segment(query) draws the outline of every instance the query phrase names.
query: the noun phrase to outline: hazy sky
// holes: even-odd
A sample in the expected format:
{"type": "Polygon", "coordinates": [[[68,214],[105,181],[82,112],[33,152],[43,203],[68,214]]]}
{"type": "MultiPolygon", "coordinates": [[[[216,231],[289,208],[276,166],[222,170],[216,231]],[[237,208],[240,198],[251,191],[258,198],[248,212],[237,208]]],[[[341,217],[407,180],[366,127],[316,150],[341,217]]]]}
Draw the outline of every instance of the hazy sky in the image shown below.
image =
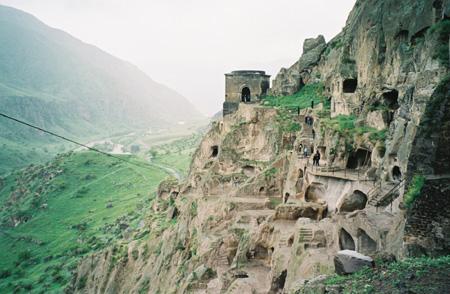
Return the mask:
{"type": "Polygon", "coordinates": [[[0,4],[11,6],[27,11],[53,27],[59,28],[118,57],[134,63],[156,81],[163,83],[181,93],[194,103],[198,109],[207,114],[212,114],[220,110],[224,97],[224,73],[236,69],[257,69],[266,70],[270,75],[275,75],[281,67],[291,66],[301,55],[303,39],[323,34],[327,41],[339,32],[342,28],[355,0],[191,0],[0,0],[0,4]]]}

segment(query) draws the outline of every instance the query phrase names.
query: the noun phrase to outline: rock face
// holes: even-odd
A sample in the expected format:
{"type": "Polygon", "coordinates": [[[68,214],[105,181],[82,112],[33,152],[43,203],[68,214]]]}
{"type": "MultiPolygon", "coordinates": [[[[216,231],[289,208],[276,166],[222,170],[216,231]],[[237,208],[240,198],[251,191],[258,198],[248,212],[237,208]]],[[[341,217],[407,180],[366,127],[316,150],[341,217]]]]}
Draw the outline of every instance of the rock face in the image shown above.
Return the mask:
{"type": "Polygon", "coordinates": [[[306,40],[302,57],[288,69],[282,69],[274,81],[271,93],[275,95],[293,94],[306,84],[322,85],[331,105],[302,110],[300,114],[258,104],[239,104],[221,120],[214,123],[195,152],[188,177],[182,184],[171,181],[162,184],[145,227],[148,236],[129,243],[116,245],[108,250],[86,258],[78,267],[71,286],[72,292],[105,293],[238,293],[295,293],[299,287],[317,294],[335,290],[323,286],[321,276],[336,272],[350,273],[364,265],[371,265],[372,260],[355,252],[371,256],[389,254],[399,258],[417,253],[436,255],[448,252],[448,225],[450,218],[446,194],[450,185],[444,176],[449,169],[448,129],[450,118],[448,114],[448,37],[439,32],[446,31],[449,1],[380,0],[376,1],[357,1],[342,32],[327,44],[322,37],[306,40]],[[412,176],[419,171],[427,177],[423,195],[407,212],[402,197],[410,189],[412,176]],[[300,146],[305,146],[321,153],[320,166],[312,166],[310,158],[304,156],[300,146]],[[301,128],[284,128],[286,120],[301,128]],[[304,123],[306,115],[314,118],[313,125],[304,123]],[[436,47],[444,48],[444,55],[435,55],[436,47]],[[314,283],[304,281],[314,279],[314,283]]]}
{"type": "Polygon", "coordinates": [[[366,267],[372,267],[374,263],[373,259],[367,256],[361,254],[355,251],[347,250],[343,250],[338,252],[334,259],[334,262],[336,273],[340,275],[344,275],[351,274],[360,270],[366,267]]]}

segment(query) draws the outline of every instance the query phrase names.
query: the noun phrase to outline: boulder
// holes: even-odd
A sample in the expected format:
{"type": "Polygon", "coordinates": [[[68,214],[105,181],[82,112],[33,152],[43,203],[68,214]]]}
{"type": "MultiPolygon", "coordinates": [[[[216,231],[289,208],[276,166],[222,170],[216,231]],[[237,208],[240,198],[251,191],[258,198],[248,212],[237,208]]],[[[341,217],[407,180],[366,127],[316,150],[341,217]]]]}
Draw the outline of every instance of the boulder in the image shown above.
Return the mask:
{"type": "Polygon", "coordinates": [[[373,267],[374,263],[372,258],[351,250],[343,250],[338,252],[334,259],[335,270],[338,275],[342,275],[351,274],[360,270],[365,267],[373,267]]]}

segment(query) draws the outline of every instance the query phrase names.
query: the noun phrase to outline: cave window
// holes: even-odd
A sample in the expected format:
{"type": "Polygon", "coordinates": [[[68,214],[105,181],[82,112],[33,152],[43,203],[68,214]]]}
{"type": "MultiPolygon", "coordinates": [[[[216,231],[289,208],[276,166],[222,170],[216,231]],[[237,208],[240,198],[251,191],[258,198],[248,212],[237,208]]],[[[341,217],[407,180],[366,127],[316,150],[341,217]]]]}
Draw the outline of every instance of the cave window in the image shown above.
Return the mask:
{"type": "Polygon", "coordinates": [[[270,256],[269,255],[268,249],[263,246],[259,245],[257,245],[254,250],[254,258],[257,259],[266,259],[270,256]]]}
{"type": "Polygon", "coordinates": [[[247,165],[243,167],[242,168],[243,172],[245,175],[249,177],[254,175],[255,171],[255,167],[253,166],[247,165]]]}
{"type": "Polygon", "coordinates": [[[294,240],[294,236],[291,236],[288,240],[288,247],[292,247],[294,240]]]}
{"type": "Polygon", "coordinates": [[[369,150],[363,149],[357,149],[357,151],[350,154],[350,155],[347,161],[347,166],[345,166],[349,169],[356,169],[364,167],[370,166],[371,160],[371,153],[369,150]]]}
{"type": "Polygon", "coordinates": [[[409,35],[409,31],[407,30],[402,30],[397,34],[396,38],[401,42],[407,42],[408,40],[409,35]]]}
{"type": "Polygon", "coordinates": [[[357,79],[345,79],[343,83],[343,92],[346,93],[355,93],[356,89],[358,84],[357,79]]]}
{"type": "Polygon", "coordinates": [[[302,78],[300,78],[299,82],[298,91],[300,91],[305,85],[305,84],[302,78]]]}
{"type": "Polygon", "coordinates": [[[364,230],[360,229],[359,228],[357,234],[358,238],[358,251],[362,253],[363,254],[371,254],[377,251],[377,244],[364,230]]]}
{"type": "Polygon", "coordinates": [[[396,110],[399,108],[398,99],[399,95],[398,91],[394,89],[388,92],[383,93],[383,97],[384,103],[390,110],[396,110]]]}
{"type": "Polygon", "coordinates": [[[354,251],[356,247],[355,248],[355,243],[352,236],[344,229],[343,228],[340,230],[339,237],[339,244],[340,250],[352,250],[354,251]]]}
{"type": "Polygon", "coordinates": [[[211,147],[211,157],[217,157],[219,152],[219,147],[216,145],[215,145],[211,147]]]}
{"type": "Polygon", "coordinates": [[[302,169],[299,169],[299,174],[298,179],[303,179],[304,175],[304,174],[302,169]]]}
{"type": "Polygon", "coordinates": [[[354,191],[354,192],[346,197],[342,203],[339,209],[340,212],[352,212],[357,210],[361,210],[365,208],[367,203],[368,198],[366,194],[361,191],[357,190],[354,191]]]}
{"type": "Polygon", "coordinates": [[[260,187],[259,192],[260,194],[261,192],[261,194],[265,192],[265,187],[260,187]]]}
{"type": "Polygon", "coordinates": [[[394,166],[392,170],[392,175],[393,179],[397,181],[400,180],[401,180],[402,174],[399,166],[394,166]]]}
{"type": "Polygon", "coordinates": [[[251,93],[249,88],[248,87],[244,87],[241,92],[241,98],[242,102],[245,102],[246,103],[251,101],[251,93]]]}
{"type": "Polygon", "coordinates": [[[319,200],[324,198],[325,192],[325,188],[324,190],[323,184],[317,183],[313,183],[307,187],[305,194],[305,201],[308,202],[315,202],[319,200]]]}

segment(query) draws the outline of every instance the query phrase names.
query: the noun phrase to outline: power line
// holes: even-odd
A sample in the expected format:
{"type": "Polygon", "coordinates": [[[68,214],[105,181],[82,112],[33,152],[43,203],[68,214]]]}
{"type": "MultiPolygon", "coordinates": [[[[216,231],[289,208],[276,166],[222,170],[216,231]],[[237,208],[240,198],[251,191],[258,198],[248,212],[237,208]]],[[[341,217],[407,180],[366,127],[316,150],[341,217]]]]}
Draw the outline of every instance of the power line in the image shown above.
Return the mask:
{"type": "Polygon", "coordinates": [[[88,149],[95,152],[102,154],[106,156],[111,157],[116,159],[138,167],[149,169],[153,170],[154,169],[147,165],[142,165],[125,159],[114,155],[86,145],[73,140],[42,128],[23,121],[19,119],[12,117],[2,113],[0,113],[0,117],[1,116],[5,118],[16,122],[27,126],[38,130],[61,139],[72,143],[88,149]]]}

